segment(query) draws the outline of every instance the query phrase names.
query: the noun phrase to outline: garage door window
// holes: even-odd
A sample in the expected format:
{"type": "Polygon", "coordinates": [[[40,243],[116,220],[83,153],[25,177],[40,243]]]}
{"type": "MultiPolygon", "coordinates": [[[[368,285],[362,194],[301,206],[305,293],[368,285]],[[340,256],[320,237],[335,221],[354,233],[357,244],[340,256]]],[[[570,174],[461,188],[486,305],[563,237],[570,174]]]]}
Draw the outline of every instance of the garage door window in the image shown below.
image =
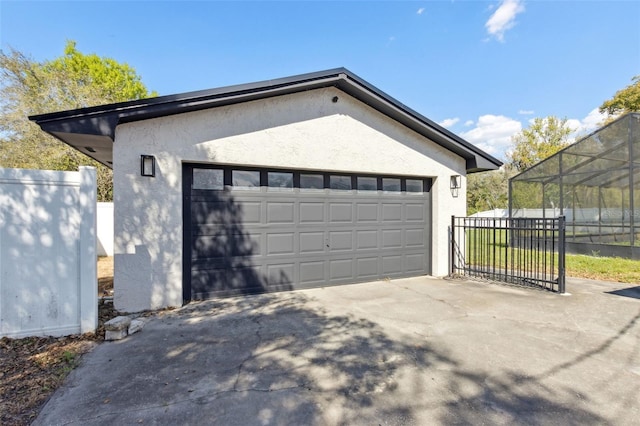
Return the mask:
{"type": "Polygon", "coordinates": [[[330,188],[337,190],[352,190],[351,176],[331,175],[330,178],[330,188]]]}
{"type": "Polygon", "coordinates": [[[281,190],[293,190],[293,173],[289,172],[268,172],[267,181],[268,179],[268,186],[270,190],[276,189],[281,190]]]}
{"type": "Polygon", "coordinates": [[[358,191],[377,191],[378,187],[377,186],[377,178],[373,177],[363,177],[359,176],[358,178],[357,176],[357,187],[358,191]]]}
{"type": "Polygon", "coordinates": [[[382,189],[387,193],[400,193],[401,191],[401,179],[395,178],[383,178],[382,181],[382,189]]]}
{"type": "Polygon", "coordinates": [[[424,185],[422,180],[414,179],[406,179],[406,192],[409,193],[420,193],[420,194],[424,192],[423,185],[424,185]]]}
{"type": "Polygon", "coordinates": [[[324,188],[324,176],[321,174],[310,174],[300,173],[300,188],[306,190],[320,190],[324,188]]]}
{"type": "Polygon", "coordinates": [[[232,184],[235,188],[242,189],[248,189],[259,190],[260,186],[260,172],[258,171],[236,170],[232,170],[232,184]]]}
{"type": "Polygon", "coordinates": [[[217,166],[209,167],[193,167],[191,171],[191,190],[213,190],[220,191],[226,188],[233,190],[253,190],[258,191],[264,186],[267,191],[303,192],[320,193],[324,192],[325,188],[335,191],[349,191],[356,190],[365,194],[371,192],[381,191],[378,195],[395,195],[411,194],[418,195],[430,192],[431,180],[414,177],[387,176],[379,177],[368,175],[334,174],[330,173],[293,171],[273,169],[269,170],[249,168],[241,168],[217,166]]]}
{"type": "Polygon", "coordinates": [[[224,170],[220,169],[193,169],[193,189],[212,190],[220,190],[224,189],[224,170]]]}

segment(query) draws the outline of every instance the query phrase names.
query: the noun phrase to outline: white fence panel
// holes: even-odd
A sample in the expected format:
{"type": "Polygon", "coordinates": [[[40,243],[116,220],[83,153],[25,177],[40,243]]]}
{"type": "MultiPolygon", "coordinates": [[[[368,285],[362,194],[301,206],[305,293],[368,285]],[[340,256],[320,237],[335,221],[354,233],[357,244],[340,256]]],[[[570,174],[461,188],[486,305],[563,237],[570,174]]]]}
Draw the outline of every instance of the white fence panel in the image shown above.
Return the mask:
{"type": "Polygon", "coordinates": [[[99,202],[97,205],[97,256],[113,256],[114,236],[114,206],[112,202],[99,202]]]}
{"type": "Polygon", "coordinates": [[[510,215],[508,209],[495,209],[491,210],[478,212],[474,213],[476,214],[470,215],[470,217],[493,218],[506,218],[510,215]]]}
{"type": "Polygon", "coordinates": [[[0,336],[19,337],[39,335],[50,335],[57,336],[94,331],[97,326],[96,218],[96,178],[95,169],[90,167],[80,167],[79,172],[64,172],[16,169],[0,169],[0,336]]]}

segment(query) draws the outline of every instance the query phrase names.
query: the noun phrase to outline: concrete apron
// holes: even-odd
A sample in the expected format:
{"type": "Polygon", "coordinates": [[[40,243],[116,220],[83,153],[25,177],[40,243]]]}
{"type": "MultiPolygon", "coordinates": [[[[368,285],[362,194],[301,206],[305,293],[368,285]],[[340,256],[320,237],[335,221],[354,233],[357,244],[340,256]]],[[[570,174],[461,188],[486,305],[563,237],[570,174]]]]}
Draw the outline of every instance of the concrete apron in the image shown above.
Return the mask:
{"type": "Polygon", "coordinates": [[[50,400],[34,424],[223,424],[227,425],[310,424],[637,424],[640,414],[640,290],[619,291],[631,285],[569,279],[570,296],[489,284],[423,277],[193,303],[176,311],[160,313],[140,332],[120,342],[103,343],[92,351],[50,400]]]}

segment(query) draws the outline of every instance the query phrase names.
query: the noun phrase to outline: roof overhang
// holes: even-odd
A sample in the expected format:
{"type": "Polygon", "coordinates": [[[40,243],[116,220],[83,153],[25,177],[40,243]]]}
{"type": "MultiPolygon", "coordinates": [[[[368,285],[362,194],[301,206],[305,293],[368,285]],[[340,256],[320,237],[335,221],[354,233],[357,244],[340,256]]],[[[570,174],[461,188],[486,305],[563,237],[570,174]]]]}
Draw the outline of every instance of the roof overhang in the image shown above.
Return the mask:
{"type": "Polygon", "coordinates": [[[28,117],[48,133],[109,167],[112,163],[112,145],[114,141],[116,127],[121,124],[229,105],[327,87],[335,87],[465,159],[468,173],[498,169],[502,162],[384,93],[344,68],[330,70],[273,80],[139,100],[38,115],[28,117]]]}

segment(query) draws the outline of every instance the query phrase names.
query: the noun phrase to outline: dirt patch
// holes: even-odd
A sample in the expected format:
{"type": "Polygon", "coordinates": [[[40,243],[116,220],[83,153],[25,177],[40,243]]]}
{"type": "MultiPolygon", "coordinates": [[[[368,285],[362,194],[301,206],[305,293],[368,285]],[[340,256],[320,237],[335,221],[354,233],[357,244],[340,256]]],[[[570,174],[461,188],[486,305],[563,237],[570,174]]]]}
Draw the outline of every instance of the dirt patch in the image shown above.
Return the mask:
{"type": "Polygon", "coordinates": [[[102,297],[113,296],[113,276],[114,264],[113,257],[111,256],[109,257],[102,257],[98,258],[97,268],[98,284],[98,297],[102,297]]]}
{"type": "MultiPolygon", "coordinates": [[[[0,338],[0,425],[15,426],[29,425],[37,416],[42,407],[56,389],[61,385],[68,374],[78,363],[81,357],[104,339],[104,323],[119,314],[113,307],[111,300],[102,298],[98,304],[99,311],[98,328],[95,333],[89,333],[58,338],[50,337],[33,337],[18,339],[0,338]]],[[[113,292],[113,257],[98,259],[98,297],[111,296],[113,292]]]]}

